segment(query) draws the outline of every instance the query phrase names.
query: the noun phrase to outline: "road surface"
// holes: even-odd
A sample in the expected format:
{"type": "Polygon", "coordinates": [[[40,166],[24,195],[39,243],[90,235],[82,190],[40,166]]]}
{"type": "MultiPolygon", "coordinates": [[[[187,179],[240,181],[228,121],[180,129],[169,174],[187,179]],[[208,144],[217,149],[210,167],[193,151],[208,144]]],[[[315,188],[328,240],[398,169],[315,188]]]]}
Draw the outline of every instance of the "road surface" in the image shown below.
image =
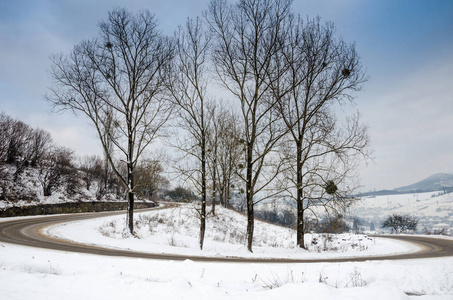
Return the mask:
{"type": "Polygon", "coordinates": [[[129,257],[150,259],[179,260],[184,260],[189,259],[194,261],[217,262],[244,262],[267,263],[305,263],[361,261],[414,259],[453,256],[453,240],[419,236],[380,236],[383,237],[413,243],[420,247],[420,251],[411,253],[351,258],[313,259],[273,259],[261,258],[213,257],[188,256],[169,254],[154,254],[124,250],[111,249],[94,246],[85,245],[50,237],[42,234],[42,230],[46,227],[65,222],[84,220],[94,218],[125,213],[123,212],[108,212],[106,213],[91,213],[60,215],[43,216],[27,218],[1,219],[0,224],[0,242],[63,251],[84,253],[97,255],[129,257]]]}

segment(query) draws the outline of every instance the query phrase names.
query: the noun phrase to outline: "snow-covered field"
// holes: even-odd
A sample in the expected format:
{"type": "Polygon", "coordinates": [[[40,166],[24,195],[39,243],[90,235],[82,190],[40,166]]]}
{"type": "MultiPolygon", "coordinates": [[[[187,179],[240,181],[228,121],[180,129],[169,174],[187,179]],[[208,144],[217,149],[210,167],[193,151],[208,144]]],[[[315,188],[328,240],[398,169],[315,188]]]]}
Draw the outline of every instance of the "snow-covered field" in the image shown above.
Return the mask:
{"type": "Polygon", "coordinates": [[[434,229],[440,225],[447,228],[453,228],[453,193],[445,194],[442,195],[440,192],[429,192],[425,193],[412,193],[396,195],[390,195],[371,197],[366,197],[352,205],[349,212],[350,215],[359,217],[367,223],[362,225],[368,225],[368,222],[374,222],[378,229],[386,217],[392,214],[408,214],[419,220],[418,231],[423,233],[428,229],[434,229]]]}
{"type": "MultiPolygon", "coordinates": [[[[209,263],[189,261],[167,261],[110,257],[70,253],[4,244],[0,244],[0,299],[202,299],[340,299],[407,299],[436,300],[453,299],[453,258],[392,261],[372,261],[357,263],[316,263],[294,264],[232,263],[209,263]]],[[[152,212],[141,217],[142,223],[138,234],[139,238],[122,238],[122,216],[73,223],[49,229],[49,234],[62,235],[69,239],[94,244],[102,244],[111,247],[138,249],[142,251],[183,253],[187,251],[199,255],[201,251],[196,249],[196,239],[184,224],[190,224],[190,210],[152,212]],[[161,228],[152,229],[146,228],[153,214],[159,215],[156,221],[161,228]],[[165,233],[165,229],[173,222],[175,234],[165,233]],[[164,221],[164,217],[172,221],[164,221]]],[[[266,256],[276,255],[306,257],[325,256],[314,250],[309,252],[298,250],[287,250],[284,240],[292,240],[288,230],[260,223],[257,227],[254,256],[266,256]],[[274,233],[280,236],[276,241],[267,242],[274,233]]],[[[206,255],[224,255],[233,252],[245,257],[246,253],[241,244],[236,244],[236,238],[231,240],[216,233],[208,233],[206,245],[206,255]],[[233,244],[227,247],[222,244],[233,244]]],[[[362,255],[390,251],[395,247],[400,251],[410,250],[399,244],[391,244],[377,240],[358,252],[357,247],[333,251],[326,255],[362,255]]],[[[219,216],[230,217],[229,213],[220,212],[219,216]]],[[[212,225],[208,225],[207,232],[214,232],[212,225]]],[[[240,222],[241,216],[237,216],[232,222],[240,222]]],[[[212,216],[206,223],[213,224],[212,216]]],[[[351,240],[351,245],[359,240],[351,240]]]]}

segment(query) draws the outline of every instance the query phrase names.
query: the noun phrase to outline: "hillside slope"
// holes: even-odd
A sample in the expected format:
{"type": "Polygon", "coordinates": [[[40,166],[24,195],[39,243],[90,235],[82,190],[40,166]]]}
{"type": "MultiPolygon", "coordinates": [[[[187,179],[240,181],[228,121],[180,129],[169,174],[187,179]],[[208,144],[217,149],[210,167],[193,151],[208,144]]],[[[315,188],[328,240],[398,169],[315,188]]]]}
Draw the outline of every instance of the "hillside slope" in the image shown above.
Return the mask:
{"type": "Polygon", "coordinates": [[[445,227],[449,228],[453,228],[453,193],[444,194],[440,192],[428,192],[424,193],[411,193],[392,195],[371,196],[362,198],[348,209],[351,216],[359,217],[363,221],[363,225],[367,225],[373,222],[376,228],[380,228],[386,217],[393,214],[408,214],[416,218],[419,222],[418,231],[424,233],[437,227],[441,224],[445,227]]]}
{"type": "Polygon", "coordinates": [[[400,192],[423,191],[438,191],[449,187],[453,187],[453,174],[445,173],[438,173],[432,175],[425,179],[410,185],[397,188],[393,190],[400,192]]]}
{"type": "Polygon", "coordinates": [[[16,171],[16,166],[12,165],[2,165],[0,171],[0,210],[15,207],[19,207],[76,202],[116,201],[125,201],[121,193],[114,193],[113,191],[105,189],[103,193],[99,193],[100,185],[99,181],[93,179],[88,190],[83,178],[81,172],[69,180],[59,182],[53,190],[51,195],[45,196],[43,190],[43,176],[38,168],[27,167],[15,181],[14,174],[16,171]]]}

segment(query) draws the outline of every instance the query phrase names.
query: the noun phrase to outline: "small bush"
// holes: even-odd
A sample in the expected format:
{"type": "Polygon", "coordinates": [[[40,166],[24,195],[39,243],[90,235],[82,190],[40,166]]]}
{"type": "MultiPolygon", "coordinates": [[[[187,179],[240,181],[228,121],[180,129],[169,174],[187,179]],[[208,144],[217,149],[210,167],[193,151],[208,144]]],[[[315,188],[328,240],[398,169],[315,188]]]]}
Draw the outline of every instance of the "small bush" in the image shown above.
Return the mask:
{"type": "Polygon", "coordinates": [[[347,283],[345,287],[350,287],[348,286],[357,287],[362,287],[367,286],[367,282],[364,280],[362,278],[361,272],[357,269],[359,268],[355,268],[353,272],[349,274],[350,278],[349,282],[347,283]]]}

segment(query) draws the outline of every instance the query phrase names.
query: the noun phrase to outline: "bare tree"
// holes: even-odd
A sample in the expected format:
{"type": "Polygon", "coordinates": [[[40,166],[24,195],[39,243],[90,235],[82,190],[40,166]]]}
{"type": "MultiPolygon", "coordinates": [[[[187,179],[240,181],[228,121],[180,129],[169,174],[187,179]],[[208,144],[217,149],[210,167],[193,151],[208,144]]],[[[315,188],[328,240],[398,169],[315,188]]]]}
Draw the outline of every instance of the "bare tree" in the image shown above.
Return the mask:
{"type": "Polygon", "coordinates": [[[31,137],[28,143],[28,153],[27,158],[28,156],[29,164],[33,167],[35,167],[52,145],[52,138],[49,132],[38,128],[33,130],[31,137]]]}
{"type": "Polygon", "coordinates": [[[244,129],[243,143],[245,148],[243,170],[241,176],[245,183],[245,188],[247,207],[247,249],[252,252],[252,247],[254,227],[254,213],[255,195],[269,186],[279,171],[278,167],[274,168],[270,174],[263,171],[268,163],[266,159],[282,135],[278,122],[279,117],[273,112],[277,100],[270,91],[269,78],[278,79],[278,74],[268,75],[276,70],[273,65],[274,56],[279,47],[278,38],[281,34],[285,20],[290,13],[291,0],[242,0],[235,4],[230,4],[222,0],[212,0],[206,18],[211,28],[212,34],[215,39],[213,50],[214,63],[218,77],[223,85],[240,103],[244,129]]]}
{"type": "Polygon", "coordinates": [[[1,111],[0,116],[0,132],[4,133],[0,136],[0,163],[1,165],[5,164],[7,159],[8,139],[8,134],[7,134],[9,130],[11,122],[12,122],[11,118],[7,115],[1,111]]]}
{"type": "MultiPolygon", "coordinates": [[[[304,22],[299,18],[291,16],[286,24],[287,28],[285,37],[280,39],[281,46],[276,54],[275,67],[282,75],[276,80],[270,80],[275,97],[280,99],[278,109],[289,131],[287,151],[291,164],[287,177],[292,179],[293,187],[290,194],[297,202],[297,246],[304,248],[304,213],[308,211],[315,212],[312,208],[322,206],[326,211],[343,209],[347,204],[352,186],[345,183],[353,176],[358,156],[368,157],[369,153],[369,140],[366,127],[360,123],[359,113],[347,118],[344,127],[339,126],[334,114],[334,108],[353,101],[352,93],[358,91],[366,80],[359,57],[353,44],[347,44],[341,39],[334,38],[335,28],[332,23],[320,24],[320,18],[304,22]]],[[[271,72],[270,77],[275,76],[271,72]]]]}
{"type": "Polygon", "coordinates": [[[211,124],[210,129],[208,132],[208,137],[207,141],[208,149],[208,165],[210,170],[211,184],[212,191],[211,192],[211,212],[215,217],[215,210],[217,198],[218,179],[219,175],[218,164],[219,142],[220,126],[219,121],[217,118],[217,104],[213,104],[213,106],[211,109],[211,124]]]}
{"type": "Polygon", "coordinates": [[[114,145],[111,139],[114,135],[113,134],[114,123],[112,111],[112,108],[108,108],[108,110],[106,113],[106,118],[100,131],[101,140],[104,140],[103,147],[103,170],[102,183],[98,187],[96,195],[96,199],[101,199],[110,189],[116,175],[112,169],[109,159],[114,153],[114,145]]]}
{"type": "Polygon", "coordinates": [[[7,137],[8,143],[6,154],[6,163],[11,164],[15,164],[16,168],[14,175],[14,181],[18,181],[22,173],[25,169],[29,161],[30,155],[32,155],[32,151],[29,151],[30,142],[33,136],[33,130],[30,126],[26,124],[21,121],[13,120],[8,127],[9,130],[5,132],[5,136],[7,137]]]}
{"type": "Polygon", "coordinates": [[[27,165],[35,166],[52,144],[52,139],[50,133],[41,129],[34,129],[21,121],[15,120],[3,113],[0,113],[0,131],[3,133],[0,139],[0,162],[9,163],[16,163],[24,166],[27,165]]]}
{"type": "Polygon", "coordinates": [[[87,190],[92,190],[93,183],[97,183],[94,190],[96,197],[96,199],[101,200],[104,196],[110,192],[116,192],[117,195],[122,193],[119,192],[121,183],[117,180],[116,181],[117,176],[113,173],[109,164],[105,157],[101,157],[97,155],[88,155],[90,156],[85,156],[79,159],[78,167],[81,174],[81,178],[84,182],[87,190]]]}
{"type": "Polygon", "coordinates": [[[0,194],[0,199],[3,200],[6,198],[7,191],[7,187],[5,183],[8,177],[8,173],[5,166],[7,159],[8,146],[9,142],[9,138],[8,134],[12,121],[12,119],[4,113],[2,111],[0,114],[0,132],[3,132],[0,136],[0,194]]]}
{"type": "Polygon", "coordinates": [[[185,167],[180,170],[186,178],[190,179],[200,193],[201,203],[201,207],[199,211],[200,223],[200,235],[199,239],[200,249],[204,248],[203,247],[206,223],[207,183],[208,172],[207,163],[208,159],[207,154],[209,128],[212,114],[209,111],[208,104],[207,85],[208,81],[207,64],[209,45],[210,39],[203,28],[201,20],[197,19],[188,19],[184,27],[180,28],[177,34],[177,60],[175,70],[168,78],[168,86],[172,95],[173,100],[179,109],[179,125],[186,131],[188,138],[184,143],[180,144],[177,148],[196,160],[196,167],[189,169],[185,167]]]}
{"type": "Polygon", "coordinates": [[[143,152],[149,144],[155,140],[171,113],[170,103],[165,100],[163,74],[169,66],[174,54],[172,42],[158,31],[156,18],[147,10],[134,15],[123,9],[116,9],[109,13],[108,20],[100,23],[100,36],[96,39],[85,41],[75,46],[69,55],[53,55],[52,60],[52,68],[51,73],[54,83],[47,98],[56,108],[86,115],[95,127],[111,167],[127,190],[128,198],[127,226],[133,235],[134,189],[136,185],[134,178],[134,171],[143,152]],[[119,158],[127,167],[125,174],[120,171],[119,166],[115,164],[115,156],[119,158]]]}
{"type": "Polygon", "coordinates": [[[229,207],[229,201],[231,197],[231,191],[234,186],[234,182],[238,179],[237,174],[237,165],[243,161],[244,145],[240,141],[243,137],[243,133],[239,118],[232,108],[220,104],[215,111],[213,120],[214,134],[210,137],[211,160],[214,170],[211,172],[216,172],[216,180],[213,178],[216,182],[216,193],[218,194],[220,202],[224,207],[229,207]]]}
{"type": "Polygon", "coordinates": [[[73,161],[74,159],[72,150],[62,147],[57,147],[49,150],[37,166],[38,170],[38,179],[41,184],[43,191],[43,196],[51,196],[53,192],[64,184],[72,181],[72,178],[70,178],[74,173],[75,169],[73,165],[73,161]]]}
{"type": "Polygon", "coordinates": [[[99,185],[103,184],[101,183],[104,171],[103,168],[103,161],[99,156],[95,155],[88,155],[90,156],[85,156],[80,159],[79,165],[79,169],[83,174],[82,178],[85,183],[86,190],[90,190],[92,184],[94,180],[98,179],[99,185]]]}
{"type": "Polygon", "coordinates": [[[14,175],[14,181],[18,181],[20,176],[28,165],[35,166],[50,146],[52,141],[50,134],[48,132],[41,129],[34,129],[21,121],[15,120],[3,114],[0,119],[3,136],[0,143],[0,161],[10,164],[15,164],[16,168],[14,175]]]}
{"type": "Polygon", "coordinates": [[[162,174],[164,170],[163,166],[160,160],[156,159],[145,159],[137,166],[136,171],[137,184],[136,193],[143,197],[150,199],[156,198],[156,194],[163,186],[168,185],[168,181],[162,174]]]}
{"type": "Polygon", "coordinates": [[[382,225],[382,228],[391,228],[395,233],[400,234],[406,231],[415,231],[417,227],[419,221],[415,218],[410,216],[411,215],[405,215],[393,214],[389,216],[388,216],[382,225]]]}
{"type": "MultiPolygon", "coordinates": [[[[215,216],[216,212],[215,210],[217,201],[219,197],[221,182],[220,179],[221,172],[220,165],[220,156],[222,151],[221,147],[222,123],[222,118],[226,117],[221,115],[224,113],[228,113],[221,105],[219,102],[216,102],[211,105],[210,109],[211,119],[211,125],[208,132],[208,137],[207,141],[208,147],[208,164],[210,172],[211,186],[211,214],[215,216]]],[[[232,139],[229,143],[234,142],[232,139]]]]}
{"type": "Polygon", "coordinates": [[[6,155],[6,163],[21,163],[24,159],[24,155],[26,151],[28,141],[31,137],[32,133],[32,128],[26,124],[21,121],[12,120],[9,126],[9,130],[5,132],[8,139],[8,143],[6,155]]]}

